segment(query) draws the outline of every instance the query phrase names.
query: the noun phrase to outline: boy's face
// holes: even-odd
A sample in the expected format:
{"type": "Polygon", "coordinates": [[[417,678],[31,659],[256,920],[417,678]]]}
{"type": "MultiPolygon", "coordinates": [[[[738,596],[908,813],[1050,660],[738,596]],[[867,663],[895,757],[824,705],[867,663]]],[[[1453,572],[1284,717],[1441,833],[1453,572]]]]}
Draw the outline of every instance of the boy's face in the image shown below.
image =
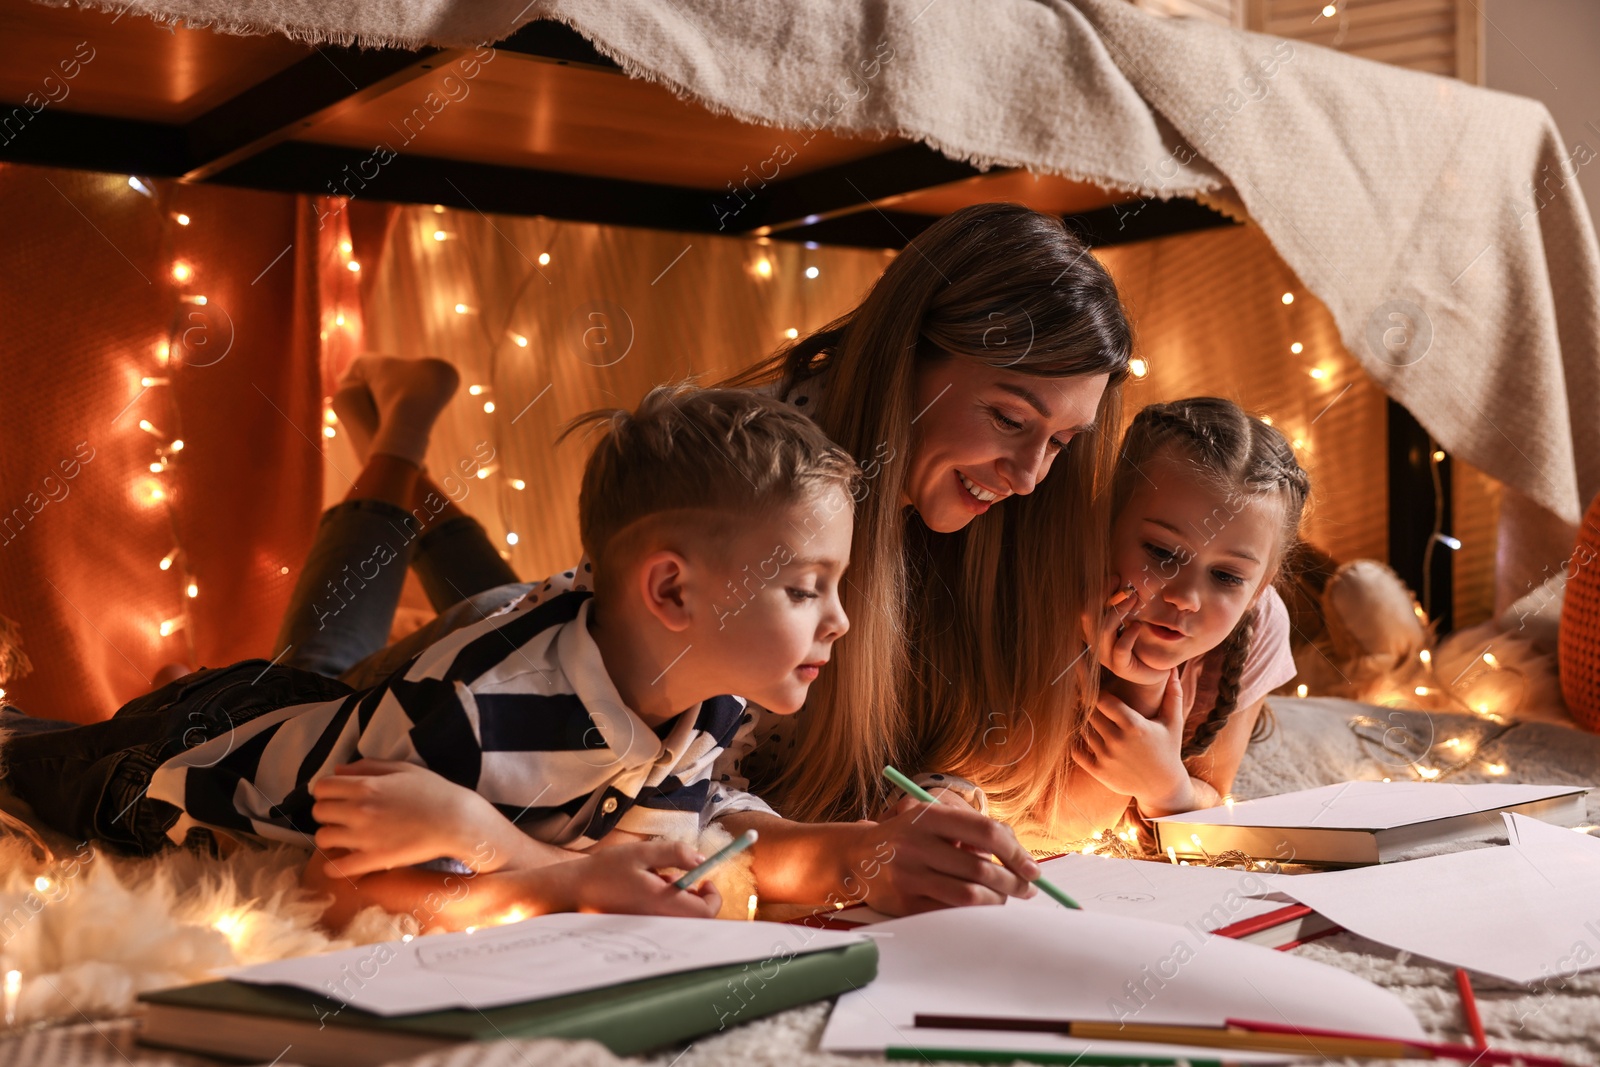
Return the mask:
{"type": "Polygon", "coordinates": [[[1259,596],[1281,534],[1281,502],[1225,495],[1212,487],[1188,462],[1165,449],[1140,468],[1144,476],[1115,520],[1111,540],[1112,569],[1123,584],[1133,583],[1139,606],[1126,624],[1139,630],[1133,648],[1135,661],[1147,667],[1150,676],[1127,679],[1145,684],[1161,680],[1169,669],[1219,646],[1259,596]]]}
{"type": "Polygon", "coordinates": [[[702,573],[708,575],[710,612],[697,612],[686,638],[694,644],[701,675],[715,680],[715,691],[742,696],[778,714],[792,714],[803,705],[810,685],[830,658],[832,645],[850,626],[840,601],[839,588],[849,561],[854,510],[846,492],[831,486],[778,513],[752,523],[732,540],[725,558],[706,562],[702,573]]]}

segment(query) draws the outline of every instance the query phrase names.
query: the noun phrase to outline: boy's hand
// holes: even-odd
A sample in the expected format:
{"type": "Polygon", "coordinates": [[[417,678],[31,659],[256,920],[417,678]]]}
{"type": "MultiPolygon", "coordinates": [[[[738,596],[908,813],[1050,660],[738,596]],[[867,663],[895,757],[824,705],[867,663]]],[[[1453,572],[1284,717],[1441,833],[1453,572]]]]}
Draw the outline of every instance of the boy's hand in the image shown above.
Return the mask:
{"type": "Polygon", "coordinates": [[[576,860],[526,872],[527,877],[548,877],[558,900],[574,911],[714,918],[721,906],[720,894],[708,880],[688,890],[677,889],[672,880],[706,859],[686,843],[652,839],[593,851],[576,860]],[[675,870],[679,873],[657,874],[657,870],[675,870]]]}
{"type": "Polygon", "coordinates": [[[976,812],[960,797],[952,795],[933,805],[906,796],[882,822],[863,822],[858,846],[846,857],[850,864],[843,881],[846,893],[885,914],[905,915],[952,906],[1003,904],[1008,897],[1030,898],[1038,891],[1029,883],[1040,875],[1038,867],[1007,826],[976,812]]]}
{"type": "Polygon", "coordinates": [[[348,850],[334,863],[340,873],[352,878],[376,871],[410,866],[445,857],[455,858],[480,873],[497,869],[505,863],[506,849],[500,846],[506,830],[521,834],[487,799],[425,768],[404,762],[367,759],[338,767],[335,774],[312,783],[313,817],[321,824],[314,838],[319,849],[348,850]]]}
{"type": "Polygon", "coordinates": [[[1073,753],[1074,761],[1110,791],[1134,798],[1146,815],[1187,810],[1186,798],[1192,787],[1190,777],[1180,757],[1184,722],[1183,692],[1176,668],[1169,672],[1159,711],[1154,717],[1146,717],[1103,688],[1098,696],[1096,709],[1087,719],[1083,740],[1073,753]]]}

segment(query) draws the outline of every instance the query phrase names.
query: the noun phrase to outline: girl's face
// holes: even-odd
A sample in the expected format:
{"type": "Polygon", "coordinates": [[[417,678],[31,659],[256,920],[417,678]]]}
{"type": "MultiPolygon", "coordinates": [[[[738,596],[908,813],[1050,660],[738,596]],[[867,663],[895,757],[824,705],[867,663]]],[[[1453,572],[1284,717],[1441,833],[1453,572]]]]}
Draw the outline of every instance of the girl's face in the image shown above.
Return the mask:
{"type": "Polygon", "coordinates": [[[1149,669],[1152,677],[1129,680],[1144,682],[1158,680],[1170,669],[1221,644],[1264,589],[1282,536],[1282,502],[1274,497],[1252,498],[1222,494],[1194,469],[1191,460],[1165,448],[1141,467],[1138,485],[1114,521],[1111,540],[1112,567],[1123,586],[1132,583],[1140,601],[1127,625],[1139,629],[1133,645],[1134,659],[1149,669]]]}
{"type": "Polygon", "coordinates": [[[1091,430],[1109,376],[1104,374],[1048,378],[997,368],[970,357],[954,356],[924,366],[918,373],[914,441],[903,502],[913,506],[929,529],[946,533],[958,530],[1009,496],[1029,494],[1046,475],[1057,455],[1078,434],[1091,430]]]}

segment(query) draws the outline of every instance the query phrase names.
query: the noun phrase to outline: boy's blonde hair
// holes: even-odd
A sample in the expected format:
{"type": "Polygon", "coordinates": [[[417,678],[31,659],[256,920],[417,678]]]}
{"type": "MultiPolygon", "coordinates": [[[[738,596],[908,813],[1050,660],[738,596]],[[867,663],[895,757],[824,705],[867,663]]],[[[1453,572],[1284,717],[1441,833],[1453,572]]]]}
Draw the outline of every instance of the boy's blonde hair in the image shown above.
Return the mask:
{"type": "Polygon", "coordinates": [[[653,388],[633,412],[617,409],[596,410],[577,417],[565,433],[590,425],[604,430],[586,462],[579,501],[580,538],[592,564],[595,589],[599,594],[636,535],[666,525],[695,539],[696,547],[710,551],[751,521],[805,500],[830,487],[842,490],[848,499],[860,472],[854,460],[826,436],[809,418],[775,399],[743,389],[704,389],[678,382],[653,388]]]}

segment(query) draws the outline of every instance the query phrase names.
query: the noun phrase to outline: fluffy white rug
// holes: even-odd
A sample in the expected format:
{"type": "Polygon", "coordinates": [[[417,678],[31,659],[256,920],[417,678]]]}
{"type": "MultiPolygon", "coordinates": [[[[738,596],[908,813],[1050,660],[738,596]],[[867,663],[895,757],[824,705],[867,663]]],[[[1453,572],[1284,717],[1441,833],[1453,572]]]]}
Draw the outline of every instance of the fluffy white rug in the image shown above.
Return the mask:
{"type": "MultiPolygon", "coordinates": [[[[155,861],[129,862],[51,842],[60,857],[51,881],[34,884],[42,869],[24,841],[11,840],[0,854],[0,931],[6,963],[25,975],[17,1010],[20,1019],[55,1021],[0,1041],[0,1063],[59,1063],[120,1065],[191,1064],[204,1061],[137,1047],[132,1040],[135,1024],[126,1018],[138,991],[203,979],[213,968],[341,947],[410,932],[405,920],[365,912],[343,941],[331,940],[313,927],[318,904],[296,888],[302,854],[286,849],[240,854],[218,864],[175,853],[155,861]]],[[[1382,709],[1333,699],[1277,700],[1278,732],[1250,750],[1235,792],[1241,796],[1263,795],[1354,778],[1407,777],[1413,765],[1436,767],[1452,781],[1522,781],[1589,784],[1600,769],[1600,738],[1537,722],[1506,729],[1471,717],[1382,709]]],[[[755,1022],[645,1060],[622,1060],[590,1043],[510,1041],[412,1060],[416,1067],[649,1064],[654,1067],[784,1064],[837,1067],[863,1061],[814,1051],[829,1006],[820,1003],[755,1022]]],[[[1560,1056],[1572,1063],[1600,1065],[1600,972],[1524,988],[1477,978],[1485,1026],[1496,1045],[1560,1056]]],[[[1458,1040],[1464,1028],[1450,970],[1344,933],[1295,950],[1299,954],[1351,971],[1400,994],[1431,1032],[1458,1040]]],[[[732,912],[741,911],[748,894],[748,871],[735,871],[723,888],[732,912]]]]}

